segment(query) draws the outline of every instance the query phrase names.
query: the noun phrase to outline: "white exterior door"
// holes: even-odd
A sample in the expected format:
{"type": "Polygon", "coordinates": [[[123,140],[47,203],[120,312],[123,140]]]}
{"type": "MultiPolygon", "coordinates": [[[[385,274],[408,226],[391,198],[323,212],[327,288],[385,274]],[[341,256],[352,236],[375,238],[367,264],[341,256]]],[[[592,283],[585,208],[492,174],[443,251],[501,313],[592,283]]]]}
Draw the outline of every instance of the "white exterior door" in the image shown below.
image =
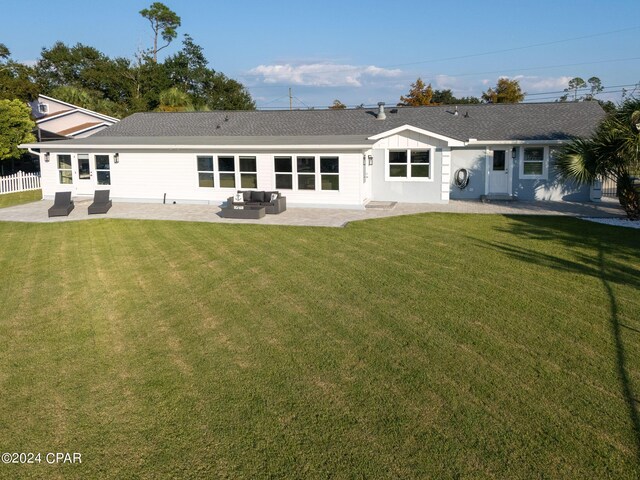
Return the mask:
{"type": "Polygon", "coordinates": [[[94,175],[95,177],[94,169],[91,164],[90,157],[88,154],[77,154],[77,183],[76,194],[85,195],[93,194],[95,189],[95,184],[94,175]]]}
{"type": "Polygon", "coordinates": [[[511,159],[509,155],[509,149],[493,149],[488,159],[488,177],[488,194],[496,194],[511,195],[511,159]]]}

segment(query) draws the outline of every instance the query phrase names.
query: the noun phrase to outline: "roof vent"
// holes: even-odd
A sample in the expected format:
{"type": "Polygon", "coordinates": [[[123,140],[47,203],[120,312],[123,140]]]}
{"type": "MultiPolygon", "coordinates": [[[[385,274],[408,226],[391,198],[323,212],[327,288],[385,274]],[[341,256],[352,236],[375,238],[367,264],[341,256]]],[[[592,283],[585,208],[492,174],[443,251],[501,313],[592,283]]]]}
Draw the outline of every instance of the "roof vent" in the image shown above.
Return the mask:
{"type": "Polygon", "coordinates": [[[459,112],[458,114],[458,107],[456,106],[455,105],[454,116],[458,116],[459,112]]]}
{"type": "Polygon", "coordinates": [[[384,111],[385,102],[379,102],[378,105],[378,112],[376,118],[379,120],[384,120],[386,119],[386,115],[384,111]]]}

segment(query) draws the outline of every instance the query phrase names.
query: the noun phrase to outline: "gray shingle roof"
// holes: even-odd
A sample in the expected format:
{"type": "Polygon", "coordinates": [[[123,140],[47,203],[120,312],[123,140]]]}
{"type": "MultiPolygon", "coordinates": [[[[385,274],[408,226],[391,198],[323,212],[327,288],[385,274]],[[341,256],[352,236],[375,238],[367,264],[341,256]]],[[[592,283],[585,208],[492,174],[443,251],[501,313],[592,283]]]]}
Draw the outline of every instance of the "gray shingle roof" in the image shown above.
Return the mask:
{"type": "Polygon", "coordinates": [[[564,103],[459,105],[457,116],[453,106],[414,107],[386,107],[387,120],[376,120],[376,109],[268,111],[227,111],[172,113],[137,113],[90,137],[103,143],[109,137],[115,142],[117,138],[129,137],[148,138],[149,143],[154,143],[154,137],[205,137],[210,141],[220,137],[287,137],[306,136],[345,136],[366,138],[407,124],[419,128],[462,141],[468,141],[471,137],[480,140],[559,140],[590,135],[605,114],[597,102],[568,102],[564,103]]]}

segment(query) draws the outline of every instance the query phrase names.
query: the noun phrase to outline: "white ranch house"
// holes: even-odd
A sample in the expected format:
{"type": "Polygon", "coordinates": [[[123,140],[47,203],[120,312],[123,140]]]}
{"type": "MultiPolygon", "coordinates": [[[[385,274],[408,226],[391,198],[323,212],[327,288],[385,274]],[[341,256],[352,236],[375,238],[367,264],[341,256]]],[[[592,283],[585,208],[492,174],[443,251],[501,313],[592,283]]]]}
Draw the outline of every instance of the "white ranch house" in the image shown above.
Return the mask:
{"type": "Polygon", "coordinates": [[[553,168],[554,150],[572,138],[588,136],[606,115],[597,102],[566,103],[472,105],[377,109],[286,111],[230,111],[179,113],[137,113],[87,138],[36,143],[22,146],[40,155],[43,197],[51,200],[58,191],[71,191],[75,197],[92,196],[96,189],[110,189],[113,201],[199,203],[220,204],[239,189],[277,190],[287,197],[288,206],[363,208],[370,200],[421,203],[446,203],[451,199],[475,199],[485,196],[531,200],[588,201],[592,195],[589,188],[560,181],[553,168]],[[455,173],[467,174],[468,184],[456,184],[455,173]]]}

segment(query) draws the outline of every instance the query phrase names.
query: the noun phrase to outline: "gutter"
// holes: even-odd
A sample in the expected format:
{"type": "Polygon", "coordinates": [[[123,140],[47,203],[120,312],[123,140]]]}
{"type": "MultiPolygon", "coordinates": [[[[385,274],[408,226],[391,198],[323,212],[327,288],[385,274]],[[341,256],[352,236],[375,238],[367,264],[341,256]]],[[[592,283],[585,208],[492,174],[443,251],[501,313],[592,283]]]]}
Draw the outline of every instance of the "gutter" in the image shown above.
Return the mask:
{"type": "Polygon", "coordinates": [[[348,149],[353,150],[370,149],[373,144],[323,145],[314,144],[294,145],[202,145],[125,145],[109,144],[99,145],[84,144],[50,145],[46,142],[38,144],[20,144],[18,148],[23,148],[31,150],[31,148],[42,148],[48,150],[66,151],[91,149],[112,150],[192,150],[200,151],[207,150],[266,150],[288,150],[292,151],[309,150],[329,150],[348,149]]]}
{"type": "Polygon", "coordinates": [[[569,139],[563,140],[485,140],[469,139],[465,144],[465,146],[471,146],[476,145],[480,146],[489,145],[562,145],[569,142],[569,139]]]}

